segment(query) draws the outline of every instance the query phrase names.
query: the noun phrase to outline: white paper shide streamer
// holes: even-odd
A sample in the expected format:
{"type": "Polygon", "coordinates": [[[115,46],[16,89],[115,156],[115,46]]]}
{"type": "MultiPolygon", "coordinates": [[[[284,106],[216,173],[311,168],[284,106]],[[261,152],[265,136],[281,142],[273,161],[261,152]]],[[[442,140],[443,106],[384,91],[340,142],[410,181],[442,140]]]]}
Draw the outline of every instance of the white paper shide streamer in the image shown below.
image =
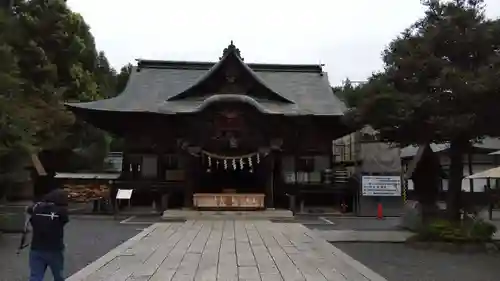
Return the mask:
{"type": "Polygon", "coordinates": [[[208,167],[207,171],[210,172],[211,170],[212,164],[212,160],[210,156],[208,156],[208,167]]]}
{"type": "MultiPolygon", "coordinates": [[[[235,171],[239,169],[240,170],[244,170],[246,166],[250,172],[254,173],[254,165],[260,164],[262,159],[260,153],[254,153],[235,157],[218,155],[205,152],[206,157],[207,159],[206,163],[207,167],[206,171],[211,172],[215,169],[224,168],[225,171],[231,169],[235,171]]],[[[139,172],[142,167],[138,166],[139,172]]],[[[131,171],[133,166],[130,166],[131,171]]]]}
{"type": "Polygon", "coordinates": [[[250,156],[248,159],[248,163],[250,170],[250,172],[253,172],[253,168],[252,159],[250,156]]]}

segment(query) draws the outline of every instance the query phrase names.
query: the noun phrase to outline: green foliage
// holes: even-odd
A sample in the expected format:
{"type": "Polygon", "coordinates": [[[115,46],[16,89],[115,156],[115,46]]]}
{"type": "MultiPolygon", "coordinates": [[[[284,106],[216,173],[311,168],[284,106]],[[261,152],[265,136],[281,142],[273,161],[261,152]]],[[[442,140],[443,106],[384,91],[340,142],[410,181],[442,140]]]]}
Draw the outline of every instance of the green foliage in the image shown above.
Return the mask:
{"type": "Polygon", "coordinates": [[[106,57],[104,52],[99,52],[97,60],[97,66],[94,72],[95,78],[99,87],[99,91],[103,96],[107,98],[116,96],[120,92],[117,88],[117,83],[120,78],[117,75],[116,71],[110,66],[109,62],[106,57]]]}
{"type": "Polygon", "coordinates": [[[425,17],[403,32],[400,36],[390,43],[383,56],[385,67],[383,72],[373,75],[364,88],[364,101],[359,105],[362,121],[368,121],[379,130],[383,136],[390,141],[407,144],[421,143],[429,141],[440,142],[454,141],[458,136],[471,140],[489,134],[498,135],[498,127],[489,122],[485,122],[495,115],[498,110],[492,110],[492,103],[500,101],[498,77],[500,70],[498,49],[500,48],[500,22],[485,19],[480,0],[471,1],[454,1],[443,3],[436,1],[426,1],[427,9],[425,17]]]}
{"type": "Polygon", "coordinates": [[[16,171],[22,166],[22,160],[33,148],[36,136],[35,127],[33,124],[35,113],[30,107],[27,100],[22,96],[21,85],[23,80],[20,75],[20,70],[18,66],[18,61],[14,54],[14,50],[9,43],[12,35],[10,31],[15,23],[9,15],[0,10],[0,60],[2,63],[0,65],[0,198],[3,193],[1,187],[17,177],[16,171]]]}
{"type": "Polygon", "coordinates": [[[132,66],[131,64],[127,64],[127,65],[121,68],[120,72],[117,77],[116,91],[117,93],[121,93],[124,90],[127,83],[132,70],[132,66]]]}
{"type": "MultiPolygon", "coordinates": [[[[110,140],[107,134],[85,123],[75,121],[73,114],[65,109],[64,101],[87,101],[116,96],[118,83],[126,83],[130,66],[124,67],[120,75],[112,68],[103,52],[97,52],[94,40],[88,26],[80,15],[71,11],[63,1],[29,0],[14,0],[8,9],[0,9],[0,88],[0,187],[8,185],[25,166],[30,154],[45,151],[62,152],[61,156],[52,159],[66,159],[68,155],[73,155],[74,168],[88,169],[101,165],[108,150],[110,140]],[[79,152],[84,153],[86,157],[80,157],[79,152]]],[[[59,164],[58,168],[70,168],[65,164],[59,164]]]]}
{"type": "Polygon", "coordinates": [[[421,228],[413,239],[420,241],[448,242],[457,243],[471,243],[488,242],[492,240],[492,237],[497,230],[496,226],[482,220],[472,220],[458,223],[447,220],[435,220],[426,225],[421,228]]]}
{"type": "Polygon", "coordinates": [[[364,89],[362,84],[353,85],[349,79],[347,79],[342,86],[332,88],[333,92],[339,98],[350,108],[354,108],[358,106],[362,100],[364,96],[364,89]]]}
{"type": "Polygon", "coordinates": [[[492,120],[500,119],[500,112],[497,107],[500,101],[500,52],[500,21],[485,19],[482,0],[466,0],[445,1],[429,0],[424,2],[427,9],[423,18],[415,23],[389,44],[383,53],[384,70],[372,76],[369,80],[358,92],[362,97],[351,116],[356,123],[369,124],[380,133],[381,139],[403,145],[432,143],[450,143],[450,179],[448,193],[448,205],[451,218],[458,219],[463,171],[462,156],[470,146],[470,142],[479,140],[485,136],[500,136],[500,129],[492,120]]]}

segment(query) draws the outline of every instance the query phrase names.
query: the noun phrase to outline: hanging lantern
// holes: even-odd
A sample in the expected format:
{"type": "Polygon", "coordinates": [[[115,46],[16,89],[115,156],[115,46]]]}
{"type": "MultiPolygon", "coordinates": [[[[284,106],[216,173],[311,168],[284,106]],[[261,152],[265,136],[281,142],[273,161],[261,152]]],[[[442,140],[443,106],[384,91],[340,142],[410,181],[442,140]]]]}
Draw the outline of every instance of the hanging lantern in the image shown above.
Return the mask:
{"type": "Polygon", "coordinates": [[[236,170],[237,166],[236,165],[236,159],[233,159],[232,162],[233,170],[236,170]]]}

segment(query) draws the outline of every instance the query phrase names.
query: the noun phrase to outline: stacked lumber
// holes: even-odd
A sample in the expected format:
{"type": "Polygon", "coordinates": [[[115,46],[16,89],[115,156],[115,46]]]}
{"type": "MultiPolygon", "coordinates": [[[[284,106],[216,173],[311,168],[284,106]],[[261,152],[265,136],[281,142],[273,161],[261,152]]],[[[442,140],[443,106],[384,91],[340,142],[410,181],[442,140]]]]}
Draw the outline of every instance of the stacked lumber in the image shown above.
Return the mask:
{"type": "Polygon", "coordinates": [[[70,202],[76,202],[81,203],[88,202],[105,198],[109,198],[109,189],[107,185],[90,184],[84,185],[67,185],[63,188],[68,192],[70,202]]]}

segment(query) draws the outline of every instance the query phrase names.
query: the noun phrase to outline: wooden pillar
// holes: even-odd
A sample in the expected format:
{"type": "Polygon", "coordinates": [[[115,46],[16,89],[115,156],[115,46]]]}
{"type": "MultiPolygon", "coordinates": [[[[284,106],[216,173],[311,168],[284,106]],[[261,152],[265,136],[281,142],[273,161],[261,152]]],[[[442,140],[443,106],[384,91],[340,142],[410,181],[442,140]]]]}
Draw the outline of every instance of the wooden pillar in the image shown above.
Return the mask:
{"type": "Polygon", "coordinates": [[[184,177],[184,201],[183,208],[193,208],[193,195],[194,187],[196,183],[195,157],[191,155],[186,151],[180,151],[178,155],[180,157],[185,176],[184,177]]]}
{"type": "Polygon", "coordinates": [[[266,174],[267,179],[266,186],[265,207],[268,208],[274,208],[274,180],[275,160],[275,156],[273,151],[271,151],[271,153],[266,157],[268,157],[266,165],[266,170],[267,176],[266,174]]]}
{"type": "MultiPolygon", "coordinates": [[[[300,133],[299,129],[301,124],[297,121],[294,129],[295,141],[295,145],[293,146],[294,166],[294,172],[295,176],[294,185],[294,190],[293,194],[294,194],[296,199],[298,196],[300,207],[300,212],[303,213],[304,211],[304,199],[301,193],[300,192],[300,188],[298,180],[298,173],[299,175],[298,166],[299,159],[300,137],[300,133]]],[[[295,206],[292,208],[295,209],[295,206]]]]}

